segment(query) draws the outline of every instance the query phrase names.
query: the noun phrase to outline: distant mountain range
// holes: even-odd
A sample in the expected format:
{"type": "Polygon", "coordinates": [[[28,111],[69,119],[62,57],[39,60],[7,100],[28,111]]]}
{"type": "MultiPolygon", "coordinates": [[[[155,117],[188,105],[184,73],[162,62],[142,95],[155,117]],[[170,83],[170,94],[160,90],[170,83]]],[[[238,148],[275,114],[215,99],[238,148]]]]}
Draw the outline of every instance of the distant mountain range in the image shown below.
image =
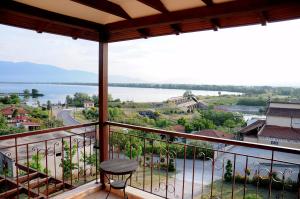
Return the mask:
{"type": "MultiPolygon", "coordinates": [[[[84,71],[76,70],[69,70],[50,65],[38,64],[27,62],[14,62],[0,61],[0,82],[67,82],[90,83],[94,83],[98,82],[98,75],[94,73],[84,71]]],[[[139,83],[143,81],[131,78],[124,76],[109,76],[109,83],[131,83],[135,82],[139,83]]]]}

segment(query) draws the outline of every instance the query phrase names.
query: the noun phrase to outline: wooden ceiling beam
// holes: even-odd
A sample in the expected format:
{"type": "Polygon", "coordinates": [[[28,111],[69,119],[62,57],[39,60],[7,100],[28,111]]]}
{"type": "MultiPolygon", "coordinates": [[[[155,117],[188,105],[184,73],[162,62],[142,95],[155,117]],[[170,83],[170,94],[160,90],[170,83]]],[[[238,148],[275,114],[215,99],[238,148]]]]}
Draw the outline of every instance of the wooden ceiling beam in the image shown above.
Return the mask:
{"type": "Polygon", "coordinates": [[[241,15],[253,12],[261,12],[266,10],[271,9],[281,8],[281,6],[300,6],[300,1],[290,0],[271,1],[265,0],[244,0],[242,1],[232,1],[224,3],[216,4],[213,6],[207,6],[177,11],[155,15],[138,18],[124,21],[116,22],[105,25],[111,33],[117,32],[134,30],[142,28],[149,28],[162,25],[167,25],[179,23],[201,21],[210,21],[211,19],[241,15]]]}
{"type": "Polygon", "coordinates": [[[125,10],[119,5],[109,1],[105,0],[71,0],[73,1],[80,4],[105,12],[113,15],[118,16],[125,19],[131,19],[131,18],[125,10]]]}
{"type": "Polygon", "coordinates": [[[137,0],[140,2],[152,8],[161,12],[162,13],[167,13],[169,12],[165,6],[161,1],[162,0],[137,0]]]}
{"type": "MultiPolygon", "coordinates": [[[[44,22],[51,24],[56,24],[63,25],[67,27],[85,29],[90,31],[91,30],[98,30],[99,28],[103,28],[103,25],[88,21],[68,16],[48,11],[23,4],[19,3],[15,1],[7,0],[1,0],[0,3],[0,10],[4,13],[10,14],[13,15],[15,14],[37,20],[41,20],[44,22]]],[[[1,14],[0,17],[1,19],[1,14]]]]}

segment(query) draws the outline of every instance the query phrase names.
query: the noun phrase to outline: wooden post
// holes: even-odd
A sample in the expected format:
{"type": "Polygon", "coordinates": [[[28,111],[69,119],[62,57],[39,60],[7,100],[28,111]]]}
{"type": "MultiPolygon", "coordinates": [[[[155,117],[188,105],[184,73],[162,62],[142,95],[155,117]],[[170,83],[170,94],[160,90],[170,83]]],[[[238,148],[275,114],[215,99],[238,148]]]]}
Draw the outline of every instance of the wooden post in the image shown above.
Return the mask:
{"type": "MultiPolygon", "coordinates": [[[[99,129],[98,134],[99,140],[100,154],[99,152],[100,158],[100,162],[107,160],[109,156],[109,136],[108,127],[109,126],[104,123],[108,120],[108,43],[99,42],[99,86],[98,90],[99,96],[99,129]]],[[[105,180],[104,176],[101,172],[100,175],[100,181],[102,184],[102,188],[105,188],[105,180]]]]}

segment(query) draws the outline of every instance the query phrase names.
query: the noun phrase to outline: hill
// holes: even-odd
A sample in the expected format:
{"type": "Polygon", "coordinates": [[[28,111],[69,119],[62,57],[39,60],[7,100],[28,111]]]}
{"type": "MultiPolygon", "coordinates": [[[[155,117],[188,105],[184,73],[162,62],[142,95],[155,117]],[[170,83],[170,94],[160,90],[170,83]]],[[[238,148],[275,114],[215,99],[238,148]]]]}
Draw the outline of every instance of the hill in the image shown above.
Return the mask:
{"type": "MultiPolygon", "coordinates": [[[[90,83],[94,83],[98,82],[98,75],[94,73],[84,71],[76,70],[69,70],[61,68],[56,66],[26,62],[14,62],[0,61],[0,82],[37,82],[35,83],[44,82],[60,82],[64,83],[67,82],[90,83]]],[[[141,82],[139,80],[126,77],[127,76],[109,76],[109,82],[113,83],[120,82],[118,83],[141,82]]]]}

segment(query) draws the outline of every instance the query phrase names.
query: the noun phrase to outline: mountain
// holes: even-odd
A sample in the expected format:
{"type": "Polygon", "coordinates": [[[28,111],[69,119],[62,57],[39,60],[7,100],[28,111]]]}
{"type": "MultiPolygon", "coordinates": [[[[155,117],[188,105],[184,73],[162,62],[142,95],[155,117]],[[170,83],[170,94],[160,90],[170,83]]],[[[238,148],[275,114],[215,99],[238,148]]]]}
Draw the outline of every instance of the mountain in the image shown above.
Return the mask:
{"type": "MultiPolygon", "coordinates": [[[[90,83],[94,83],[98,82],[98,75],[94,73],[77,70],[69,70],[50,65],[30,63],[31,62],[14,62],[0,61],[0,82],[63,82],[90,83]]],[[[128,83],[136,82],[138,83],[142,81],[124,76],[109,76],[109,83],[128,83]]]]}

